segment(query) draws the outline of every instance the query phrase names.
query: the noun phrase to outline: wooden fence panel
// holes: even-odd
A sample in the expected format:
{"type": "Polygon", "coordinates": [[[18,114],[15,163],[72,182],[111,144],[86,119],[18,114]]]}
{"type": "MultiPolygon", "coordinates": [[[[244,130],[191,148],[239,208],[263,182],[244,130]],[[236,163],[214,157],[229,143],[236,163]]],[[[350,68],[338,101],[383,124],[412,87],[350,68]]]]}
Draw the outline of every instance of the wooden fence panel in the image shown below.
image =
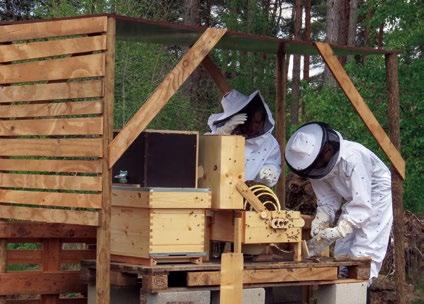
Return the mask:
{"type": "Polygon", "coordinates": [[[84,53],[105,50],[106,48],[106,38],[105,34],[100,36],[81,37],[59,40],[40,41],[28,43],[19,43],[4,45],[0,45],[0,62],[7,62],[39,58],[84,53]]]}
{"type": "Polygon", "coordinates": [[[105,59],[104,54],[100,53],[101,54],[95,54],[57,59],[38,61],[34,61],[26,63],[12,64],[0,66],[0,84],[7,84],[40,81],[51,81],[81,78],[104,76],[104,67],[105,59]]]}
{"type": "Polygon", "coordinates": [[[90,118],[88,118],[41,119],[34,119],[12,120],[0,121],[0,136],[16,136],[29,135],[34,136],[57,135],[101,135],[103,131],[103,119],[99,117],[90,118]]]}
{"type": "Polygon", "coordinates": [[[65,268],[68,263],[77,264],[83,259],[90,259],[95,258],[95,249],[88,249],[87,244],[94,244],[96,240],[96,228],[80,226],[57,224],[42,224],[15,222],[0,222],[0,242],[11,245],[20,245],[19,249],[8,248],[5,252],[5,272],[0,273],[0,296],[13,296],[13,298],[1,298],[8,303],[22,304],[27,303],[67,303],[71,304],[82,303],[87,304],[87,299],[83,296],[86,292],[86,286],[80,281],[80,270],[75,270],[75,266],[65,268]],[[38,265],[40,270],[11,271],[13,266],[24,267],[29,264],[38,265]],[[75,293],[81,293],[80,297],[73,299],[59,298],[59,293],[66,293],[71,292],[75,297],[75,293]],[[22,249],[22,243],[32,243],[36,249],[22,249]],[[70,249],[68,242],[72,242],[75,249],[70,249]],[[20,299],[17,295],[24,295],[25,297],[20,299]],[[38,298],[31,298],[31,296],[42,296],[38,298]],[[85,243],[81,243],[81,239],[85,239],[85,243]]]}
{"type": "Polygon", "coordinates": [[[29,156],[66,157],[92,157],[94,158],[103,156],[102,138],[84,139],[6,139],[2,138],[0,141],[0,156],[29,156]]]}
{"type": "Polygon", "coordinates": [[[0,27],[0,42],[4,42],[22,40],[43,38],[59,36],[76,35],[106,32],[107,26],[107,16],[99,16],[101,17],[82,18],[63,20],[55,20],[17,24],[5,25],[0,27]]]}
{"type": "Polygon", "coordinates": [[[0,87],[0,103],[5,103],[25,101],[31,102],[32,101],[43,101],[52,100],[69,99],[86,98],[101,97],[103,94],[103,80],[86,80],[84,81],[78,81],[58,83],[39,84],[15,85],[0,87]]]}
{"type": "Polygon", "coordinates": [[[12,105],[4,105],[0,106],[0,118],[15,118],[38,117],[53,117],[57,116],[101,114],[102,112],[102,101],[88,101],[86,102],[68,102],[52,103],[34,104],[12,105]]]}
{"type": "Polygon", "coordinates": [[[0,171],[30,171],[53,172],[83,173],[101,173],[102,169],[100,160],[63,160],[41,159],[2,159],[0,163],[0,171]]]}

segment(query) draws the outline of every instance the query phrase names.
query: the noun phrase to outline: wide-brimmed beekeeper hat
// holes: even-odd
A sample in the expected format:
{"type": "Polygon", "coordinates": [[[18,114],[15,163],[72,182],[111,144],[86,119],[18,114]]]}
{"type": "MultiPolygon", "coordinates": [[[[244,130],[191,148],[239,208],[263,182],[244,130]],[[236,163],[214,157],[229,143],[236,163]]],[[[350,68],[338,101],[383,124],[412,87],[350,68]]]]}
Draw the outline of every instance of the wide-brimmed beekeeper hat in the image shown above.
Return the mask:
{"type": "Polygon", "coordinates": [[[337,162],[340,148],[341,135],[332,129],[327,124],[320,122],[311,122],[303,125],[294,132],[287,143],[285,151],[285,158],[286,162],[292,171],[300,176],[315,179],[323,177],[329,173],[337,162]],[[324,148],[329,144],[333,147],[331,158],[328,162],[325,167],[317,167],[324,148]]]}
{"type": "Polygon", "coordinates": [[[221,99],[221,104],[224,112],[215,114],[213,124],[218,125],[225,121],[234,115],[242,111],[250,102],[256,98],[260,99],[262,104],[265,104],[264,100],[259,90],[257,90],[248,96],[241,93],[233,89],[221,99]]]}

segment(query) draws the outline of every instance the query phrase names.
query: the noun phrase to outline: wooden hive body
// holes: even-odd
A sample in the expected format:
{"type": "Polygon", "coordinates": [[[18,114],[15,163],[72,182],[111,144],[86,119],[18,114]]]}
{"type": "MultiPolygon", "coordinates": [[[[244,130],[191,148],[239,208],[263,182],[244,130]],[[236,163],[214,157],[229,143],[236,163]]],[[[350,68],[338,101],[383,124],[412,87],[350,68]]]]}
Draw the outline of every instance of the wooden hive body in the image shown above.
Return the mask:
{"type": "Polygon", "coordinates": [[[126,256],[147,259],[174,256],[205,256],[205,212],[211,205],[211,193],[204,189],[160,188],[141,189],[141,188],[115,186],[112,192],[111,248],[112,255],[126,256]]]}

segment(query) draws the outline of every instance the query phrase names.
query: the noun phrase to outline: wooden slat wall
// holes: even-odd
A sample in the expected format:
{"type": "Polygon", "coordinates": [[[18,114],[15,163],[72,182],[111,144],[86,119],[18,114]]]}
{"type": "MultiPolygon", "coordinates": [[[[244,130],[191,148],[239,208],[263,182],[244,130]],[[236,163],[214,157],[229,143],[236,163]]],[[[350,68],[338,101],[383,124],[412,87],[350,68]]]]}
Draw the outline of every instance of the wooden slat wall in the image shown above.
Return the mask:
{"type": "MultiPolygon", "coordinates": [[[[104,125],[104,76],[105,78],[107,16],[98,17],[47,21],[6,25],[0,26],[0,155],[0,218],[6,218],[53,223],[61,223],[91,225],[99,225],[98,210],[102,209],[104,139],[104,128],[109,127],[104,125]],[[89,209],[75,211],[74,208],[84,208],[89,209]],[[50,209],[58,207],[62,209],[50,209]]],[[[48,262],[46,267],[52,266],[48,262]]]]}
{"type": "Polygon", "coordinates": [[[10,270],[12,266],[20,265],[22,267],[29,264],[39,266],[37,270],[28,270],[8,272],[0,272],[0,297],[6,295],[13,296],[13,298],[2,298],[8,303],[32,303],[36,304],[45,303],[87,303],[87,299],[83,297],[74,299],[60,299],[58,294],[64,292],[81,293],[86,294],[86,286],[81,280],[81,275],[74,265],[70,267],[65,264],[79,264],[82,259],[94,259],[96,255],[95,249],[88,249],[87,244],[96,244],[96,228],[72,225],[54,224],[15,223],[0,222],[0,242],[4,242],[10,246],[6,253],[6,270],[10,270]],[[39,244],[38,249],[11,249],[11,243],[32,243],[39,244]],[[27,300],[27,295],[41,295],[40,299],[27,300]],[[64,243],[72,243],[75,249],[71,249],[64,243]],[[21,299],[16,297],[20,295],[26,295],[21,299]]]}

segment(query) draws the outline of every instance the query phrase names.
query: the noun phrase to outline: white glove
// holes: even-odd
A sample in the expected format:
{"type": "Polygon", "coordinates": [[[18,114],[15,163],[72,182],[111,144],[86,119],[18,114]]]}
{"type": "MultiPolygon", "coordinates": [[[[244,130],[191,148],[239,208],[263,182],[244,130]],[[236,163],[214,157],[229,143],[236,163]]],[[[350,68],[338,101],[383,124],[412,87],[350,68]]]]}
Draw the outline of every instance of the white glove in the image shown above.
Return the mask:
{"type": "Polygon", "coordinates": [[[259,173],[259,179],[264,182],[267,186],[273,186],[278,180],[278,174],[274,166],[266,165],[264,166],[263,166],[259,173]]]}
{"type": "Polygon", "coordinates": [[[318,237],[323,239],[327,241],[330,244],[334,242],[339,239],[340,239],[353,232],[353,228],[351,224],[345,220],[341,219],[343,220],[340,220],[337,226],[333,228],[327,228],[321,231],[318,235],[318,237]]]}
{"type": "Polygon", "coordinates": [[[243,113],[232,116],[228,121],[226,121],[224,125],[216,129],[216,130],[215,134],[222,135],[231,135],[231,134],[238,125],[244,124],[247,119],[247,114],[243,113]]]}
{"type": "Polygon", "coordinates": [[[330,216],[326,213],[318,209],[316,215],[311,224],[311,237],[315,237],[317,235],[323,230],[329,227],[331,221],[330,216]]]}

